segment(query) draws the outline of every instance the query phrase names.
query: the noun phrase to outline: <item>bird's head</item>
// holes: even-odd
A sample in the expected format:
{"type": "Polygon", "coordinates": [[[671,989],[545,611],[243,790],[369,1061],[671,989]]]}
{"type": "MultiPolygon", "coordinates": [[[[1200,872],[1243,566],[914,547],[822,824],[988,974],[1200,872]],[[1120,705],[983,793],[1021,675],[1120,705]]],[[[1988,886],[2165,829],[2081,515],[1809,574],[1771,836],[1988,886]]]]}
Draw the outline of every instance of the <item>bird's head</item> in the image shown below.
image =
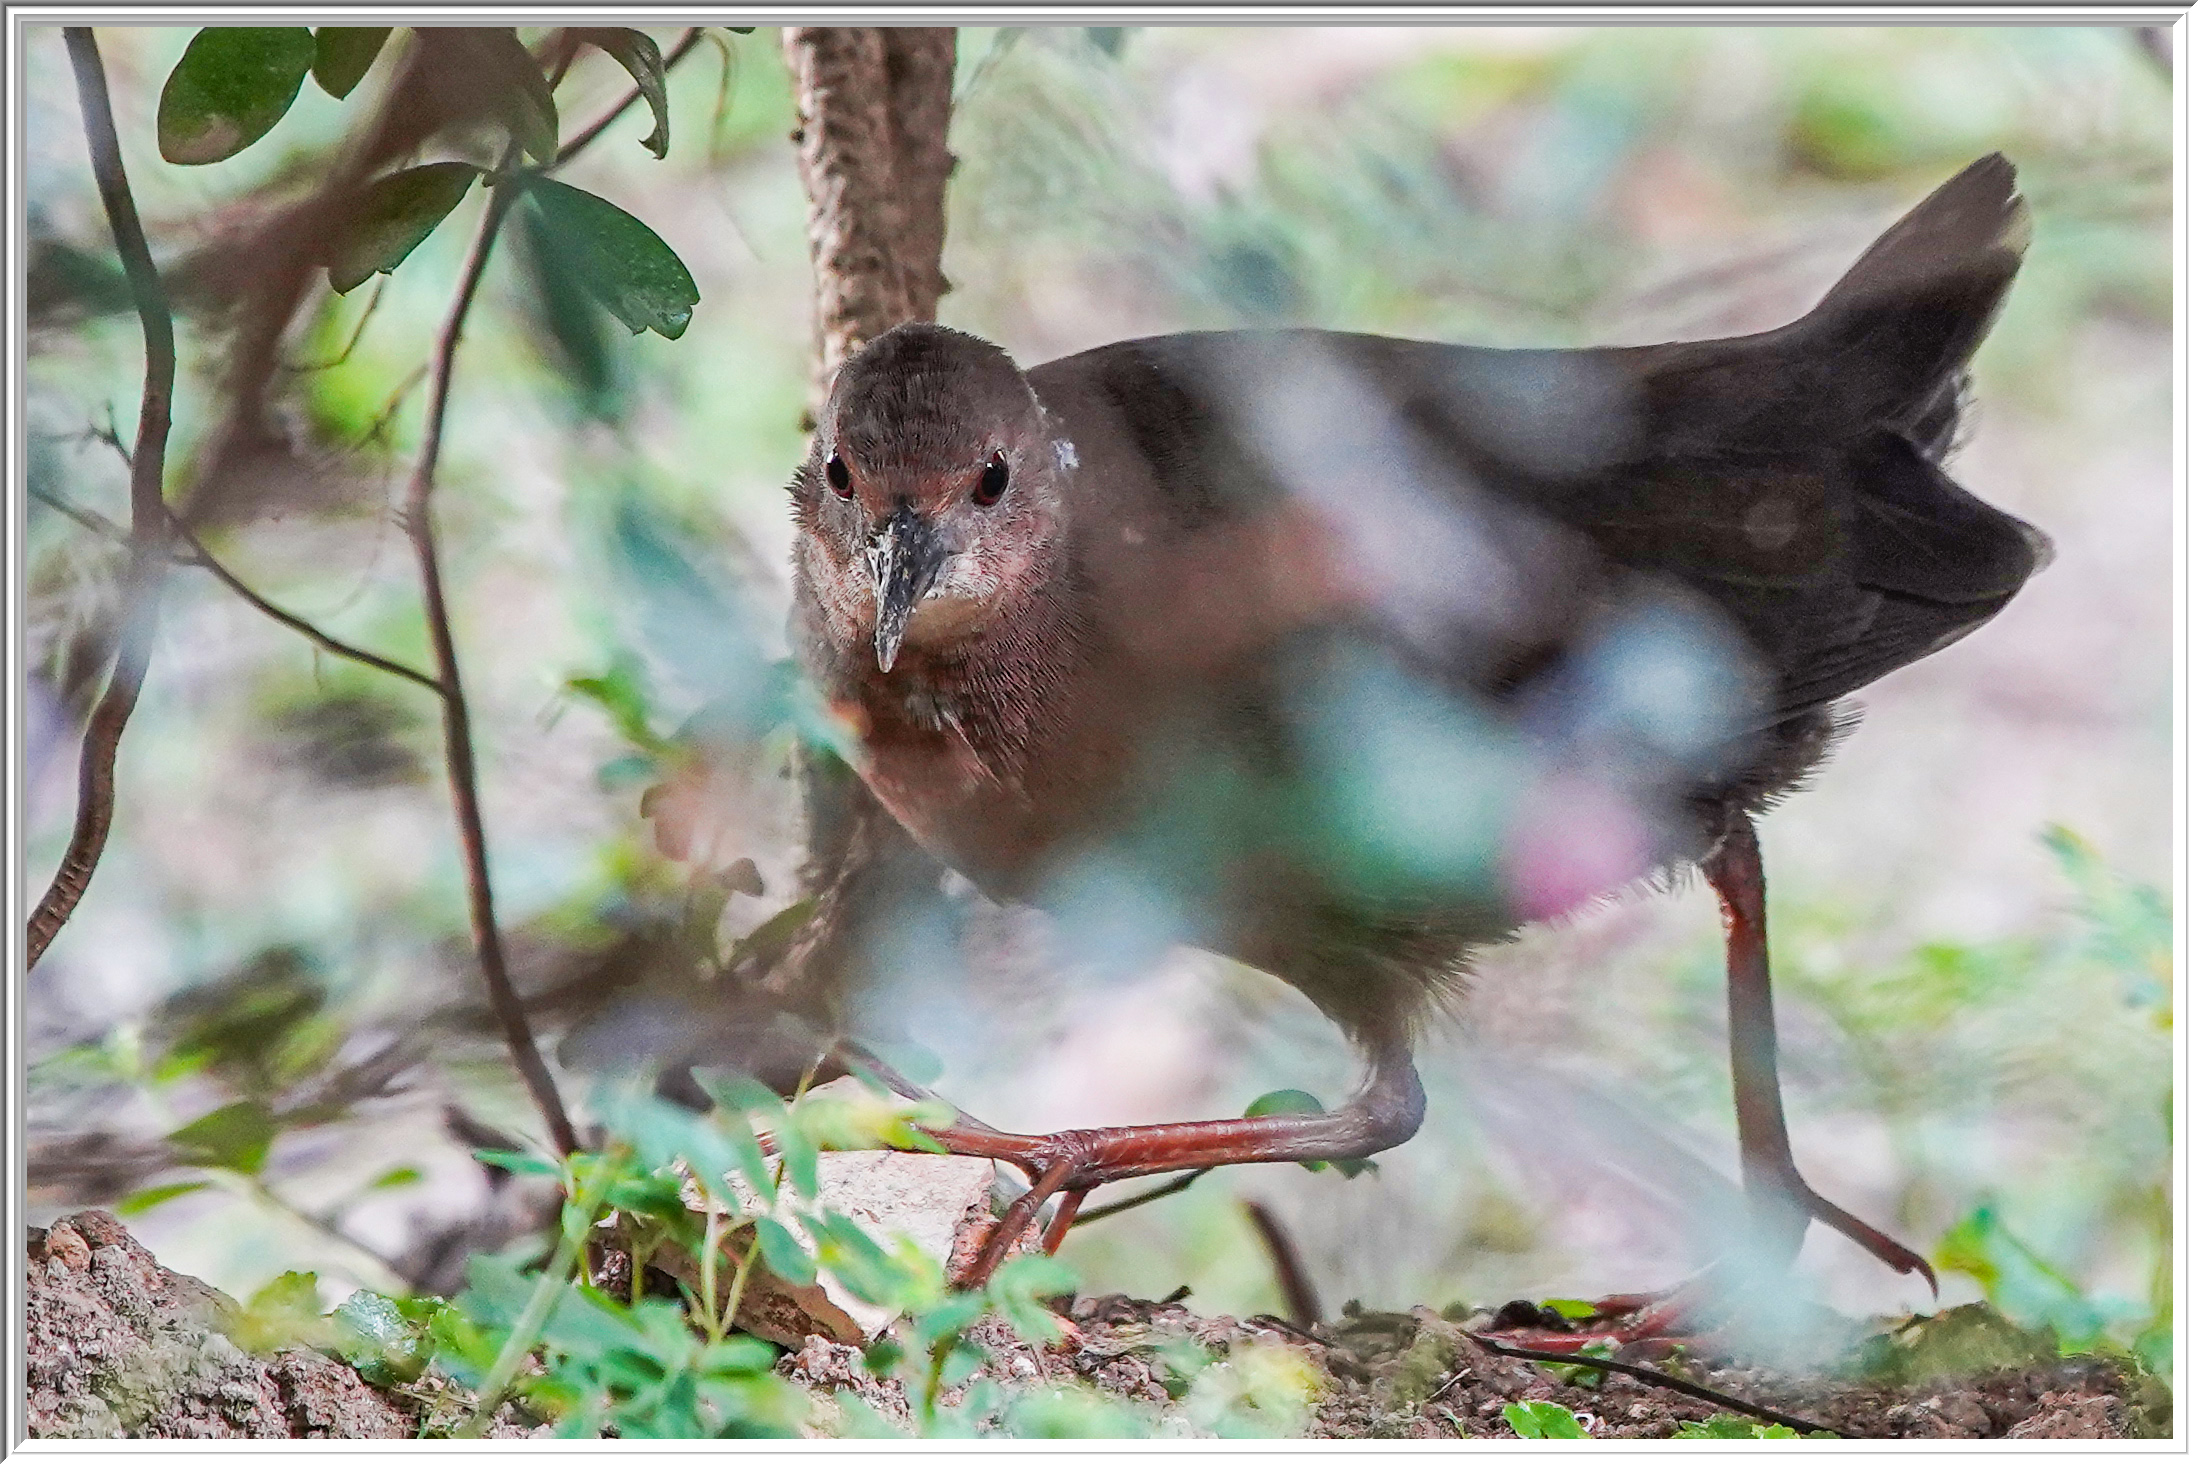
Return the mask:
{"type": "Polygon", "coordinates": [[[1047,578],[1061,535],[1064,475],[1075,465],[1074,451],[1049,434],[1046,414],[1023,374],[1004,351],[980,339],[928,323],[909,323],[879,336],[846,362],[837,375],[810,454],[792,484],[797,527],[796,570],[824,611],[827,633],[846,651],[867,638],[881,672],[890,670],[904,646],[946,645],[1010,614],[1047,578]]]}

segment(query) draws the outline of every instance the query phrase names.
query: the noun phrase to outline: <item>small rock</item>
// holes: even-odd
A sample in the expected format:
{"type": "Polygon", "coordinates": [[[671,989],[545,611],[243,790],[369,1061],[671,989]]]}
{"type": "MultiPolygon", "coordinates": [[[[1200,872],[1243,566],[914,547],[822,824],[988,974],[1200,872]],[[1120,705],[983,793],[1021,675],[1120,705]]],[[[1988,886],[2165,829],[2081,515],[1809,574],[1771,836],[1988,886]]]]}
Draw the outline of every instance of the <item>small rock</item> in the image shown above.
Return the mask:
{"type": "Polygon", "coordinates": [[[2009,1439],[2110,1439],[2123,1437],[2120,1405],[2115,1397],[2107,1395],[2084,1395],[2081,1391],[2048,1392],[2041,1397],[2039,1412],[2009,1430],[2009,1439]]]}
{"type": "Polygon", "coordinates": [[[39,1255],[73,1271],[83,1271],[89,1267],[92,1259],[92,1249],[80,1233],[64,1220],[46,1231],[39,1255]]]}
{"type": "Polygon", "coordinates": [[[411,1412],[368,1388],[351,1369],[307,1350],[288,1350],[294,1361],[257,1359],[221,1332],[237,1305],[209,1286],[165,1269],[110,1214],[85,1210],[54,1224],[37,1243],[45,1258],[27,1269],[25,1381],[28,1387],[30,1433],[39,1437],[281,1438],[316,1434],[355,1437],[409,1438],[418,1428],[411,1412]]]}
{"type": "MultiPolygon", "coordinates": [[[[991,1231],[994,1164],[982,1158],[882,1151],[830,1152],[818,1157],[818,1205],[846,1216],[878,1242],[890,1247],[895,1234],[906,1235],[952,1275],[973,1260],[991,1231]]],[[[806,1286],[786,1283],[764,1267],[752,1271],[736,1321],[742,1329],[793,1349],[815,1334],[849,1345],[860,1345],[880,1335],[894,1321],[894,1312],[852,1296],[829,1274],[806,1286]]],[[[667,1243],[651,1260],[656,1267],[698,1289],[701,1281],[695,1257],[686,1248],[667,1243]]],[[[722,1300],[751,1237],[746,1227],[729,1232],[724,1245],[730,1263],[717,1269],[722,1300]]],[[[704,1210],[702,1191],[690,1182],[683,1188],[693,1209],[704,1210]]],[[[746,1184],[736,1173],[726,1179],[738,1197],[749,1200],[746,1184]]],[[[822,1093],[843,1085],[863,1094],[859,1082],[849,1077],[818,1088],[822,1093]]],[[[800,1241],[805,1233],[782,1208],[779,1218],[800,1241]]],[[[1025,1244],[1036,1242],[1040,1227],[1035,1222],[1025,1244]]]]}

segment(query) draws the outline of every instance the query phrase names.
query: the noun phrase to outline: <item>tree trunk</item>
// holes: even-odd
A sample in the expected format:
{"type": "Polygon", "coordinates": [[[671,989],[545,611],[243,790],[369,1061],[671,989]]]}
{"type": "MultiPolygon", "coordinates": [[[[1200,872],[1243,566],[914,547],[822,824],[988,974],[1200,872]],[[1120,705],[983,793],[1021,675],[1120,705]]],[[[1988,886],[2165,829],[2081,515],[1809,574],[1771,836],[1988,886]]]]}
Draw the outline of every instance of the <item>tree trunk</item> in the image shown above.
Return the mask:
{"type": "MultiPolygon", "coordinates": [[[[945,230],[945,188],[954,160],[947,147],[955,59],[953,28],[803,28],[784,32],[784,49],[796,85],[798,161],[809,204],[808,234],[815,279],[815,327],[810,416],[820,413],[835,372],[864,343],[905,320],[931,320],[948,285],[940,266],[945,230]]],[[[821,1007],[832,1008],[858,965],[869,919],[923,895],[936,900],[938,868],[860,782],[823,754],[804,752],[802,778],[809,848],[804,874],[805,892],[817,902],[813,918],[793,945],[777,979],[821,1007]]]]}
{"type": "Polygon", "coordinates": [[[865,341],[906,320],[931,320],[947,284],[939,266],[945,231],[944,191],[953,160],[947,145],[956,35],[952,28],[796,28],[787,29],[783,40],[796,91],[798,160],[809,203],[808,235],[816,283],[812,411],[820,407],[834,373],[865,341]]]}

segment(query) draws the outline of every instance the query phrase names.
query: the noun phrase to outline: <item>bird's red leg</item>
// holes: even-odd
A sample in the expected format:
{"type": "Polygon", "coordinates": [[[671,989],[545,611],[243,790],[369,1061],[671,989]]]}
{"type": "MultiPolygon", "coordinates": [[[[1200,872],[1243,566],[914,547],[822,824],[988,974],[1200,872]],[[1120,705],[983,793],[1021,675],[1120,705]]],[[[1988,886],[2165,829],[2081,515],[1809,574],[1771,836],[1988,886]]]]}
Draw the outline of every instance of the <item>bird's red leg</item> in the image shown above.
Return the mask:
{"type": "Polygon", "coordinates": [[[1779,1085],[1776,1035],[1766,931],[1764,871],[1753,825],[1746,814],[1736,813],[1720,846],[1702,865],[1721,902],[1727,929],[1729,1036],[1744,1189],[1761,1251],[1784,1266],[1794,1260],[1810,1220],[1818,1220],[1865,1248],[1896,1272],[1921,1274],[1937,1295],[1937,1278],[1926,1259],[1817,1194],[1802,1178],[1792,1156],[1779,1085]]]}
{"type": "Polygon", "coordinates": [[[1064,1193],[1044,1235],[1042,1245],[1045,1253],[1051,1255],[1057,1251],[1072,1226],[1088,1192],[1084,1190],[1072,1190],[1064,1193]]]}
{"type": "MultiPolygon", "coordinates": [[[[1899,1273],[1920,1273],[1937,1294],[1937,1278],[1926,1259],[1817,1194],[1802,1178],[1792,1156],[1778,1078],[1776,1029],[1770,978],[1762,859],[1748,815],[1736,813],[1719,847],[1701,865],[1721,902],[1727,937],[1729,1041],[1744,1193],[1750,1209],[1746,1260],[1761,1277],[1766,1270],[1783,1271],[1795,1261],[1811,1219],[1819,1220],[1859,1244],[1899,1273]]],[[[1731,1300],[1733,1285],[1720,1286],[1722,1266],[1662,1295],[1627,1294],[1600,1300],[1593,1320],[1577,1334],[1534,1332],[1535,1347],[1564,1350],[1604,1338],[1628,1344],[1701,1333],[1731,1300]],[[1600,1327],[1603,1320],[1625,1320],[1610,1328],[1600,1327]]]]}
{"type": "Polygon", "coordinates": [[[1257,1162],[1361,1159],[1402,1143],[1417,1131],[1424,1111],[1424,1094],[1403,1041],[1377,1047],[1369,1080],[1346,1105],[1329,1112],[1059,1132],[1048,1136],[1015,1134],[960,1123],[928,1131],[953,1154],[981,1156],[1015,1165],[1031,1179],[1031,1187],[1012,1204],[959,1284],[966,1287],[980,1285],[998,1265],[1014,1240],[1025,1234],[1048,1198],[1064,1193],[1064,1205],[1048,1228],[1048,1248],[1057,1245],[1085,1191],[1106,1183],[1160,1173],[1257,1162]]]}

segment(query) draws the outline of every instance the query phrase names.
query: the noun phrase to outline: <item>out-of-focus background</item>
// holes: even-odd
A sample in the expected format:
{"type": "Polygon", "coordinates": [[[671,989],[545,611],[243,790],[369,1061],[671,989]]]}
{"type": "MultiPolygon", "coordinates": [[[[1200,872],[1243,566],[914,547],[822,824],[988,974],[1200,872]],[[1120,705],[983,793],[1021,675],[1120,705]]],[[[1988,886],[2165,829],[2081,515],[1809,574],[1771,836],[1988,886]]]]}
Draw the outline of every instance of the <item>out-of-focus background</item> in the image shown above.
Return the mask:
{"type": "MultiPolygon", "coordinates": [[[[1980,153],[2007,152],[2036,215],[2029,259],[1978,365],[1976,410],[1953,475],[2054,537],[2055,564],[1979,634],[1866,690],[1862,724],[1819,778],[1764,823],[1789,1114],[1803,1172],[1833,1200],[1947,1262],[1944,1303],[1992,1289],[2011,1312],[2128,1339],[2165,1315],[2170,1215],[2171,445],[2170,75],[2133,30],[1812,29],[975,29],[961,35],[943,317],[1032,363],[1122,337],[1189,328],[1300,324],[1504,345],[1634,343],[1768,328],[1803,310],[1883,226],[1980,153]]],[[[287,1268],[317,1268],[327,1290],[451,1279],[449,1230],[493,1201],[446,1109],[525,1138],[536,1121],[483,1023],[433,709],[420,690],[320,653],[195,570],[175,571],[143,702],[123,746],[115,832],[91,892],[28,984],[32,1221],[87,1202],[120,1203],[163,1261],[242,1296],[287,1268]]],[[[653,610],[663,567],[774,658],[788,592],[785,481],[802,452],[810,283],[779,39],[764,29],[701,47],[672,74],[670,158],[638,151],[639,110],[564,175],[647,221],[694,271],[703,300],[683,340],[616,335],[592,358],[546,313],[523,241],[499,252],[460,359],[439,502],[502,914],[525,985],[589,984],[592,961],[684,888],[637,809],[649,750],[715,693],[708,648],[668,655],[653,610]]],[[[1430,1122],[1370,1176],[1247,1167],[1074,1235],[1065,1252],[1091,1291],[1192,1292],[1209,1313],[1278,1309],[1276,1278],[1239,1201],[1265,1199],[1297,1243],[1327,1309],[1585,1295],[1669,1283],[1703,1259],[1703,1206],[1734,1173],[1718,916],[1701,885],[1621,899],[1485,956],[1453,1028],[1424,1049],[1430,1122]]],[[[48,500],[126,519],[126,470],[99,430],[130,437],[141,366],[137,323],[100,291],[112,261],[58,32],[32,31],[26,72],[33,323],[29,351],[27,887],[35,900],[68,836],[77,738],[114,620],[121,553],[48,500]]],[[[942,1060],[941,1089],[991,1123],[1025,1130],[1228,1115],[1279,1086],[1343,1097],[1353,1059],[1305,999],[1262,975],[1188,954],[1105,983],[1042,969],[910,990],[908,1036],[942,1060]]],[[[338,357],[378,287],[381,299],[342,364],[297,374],[287,429],[328,471],[274,486],[208,542],[264,594],[342,636],[425,666],[416,579],[392,506],[421,429],[416,384],[481,204],[480,190],[384,284],[322,300],[298,359],[338,357]]],[[[153,104],[189,29],[101,30],[126,156],[158,259],[182,261],[260,187],[317,166],[358,112],[309,88],[274,134],[228,163],[176,168],[153,151],[153,104]]],[[[1928,1307],[1926,1291],[1817,1228],[1802,1267],[1815,1296],[1849,1314],[1928,1307]]],[[[784,782],[761,777],[738,816],[765,892],[725,896],[729,936],[783,908],[792,893],[784,782]]],[[[186,311],[177,464],[205,430],[214,340],[186,311]]],[[[625,90],[624,72],[591,54],[559,97],[575,123],[625,90]]]]}

